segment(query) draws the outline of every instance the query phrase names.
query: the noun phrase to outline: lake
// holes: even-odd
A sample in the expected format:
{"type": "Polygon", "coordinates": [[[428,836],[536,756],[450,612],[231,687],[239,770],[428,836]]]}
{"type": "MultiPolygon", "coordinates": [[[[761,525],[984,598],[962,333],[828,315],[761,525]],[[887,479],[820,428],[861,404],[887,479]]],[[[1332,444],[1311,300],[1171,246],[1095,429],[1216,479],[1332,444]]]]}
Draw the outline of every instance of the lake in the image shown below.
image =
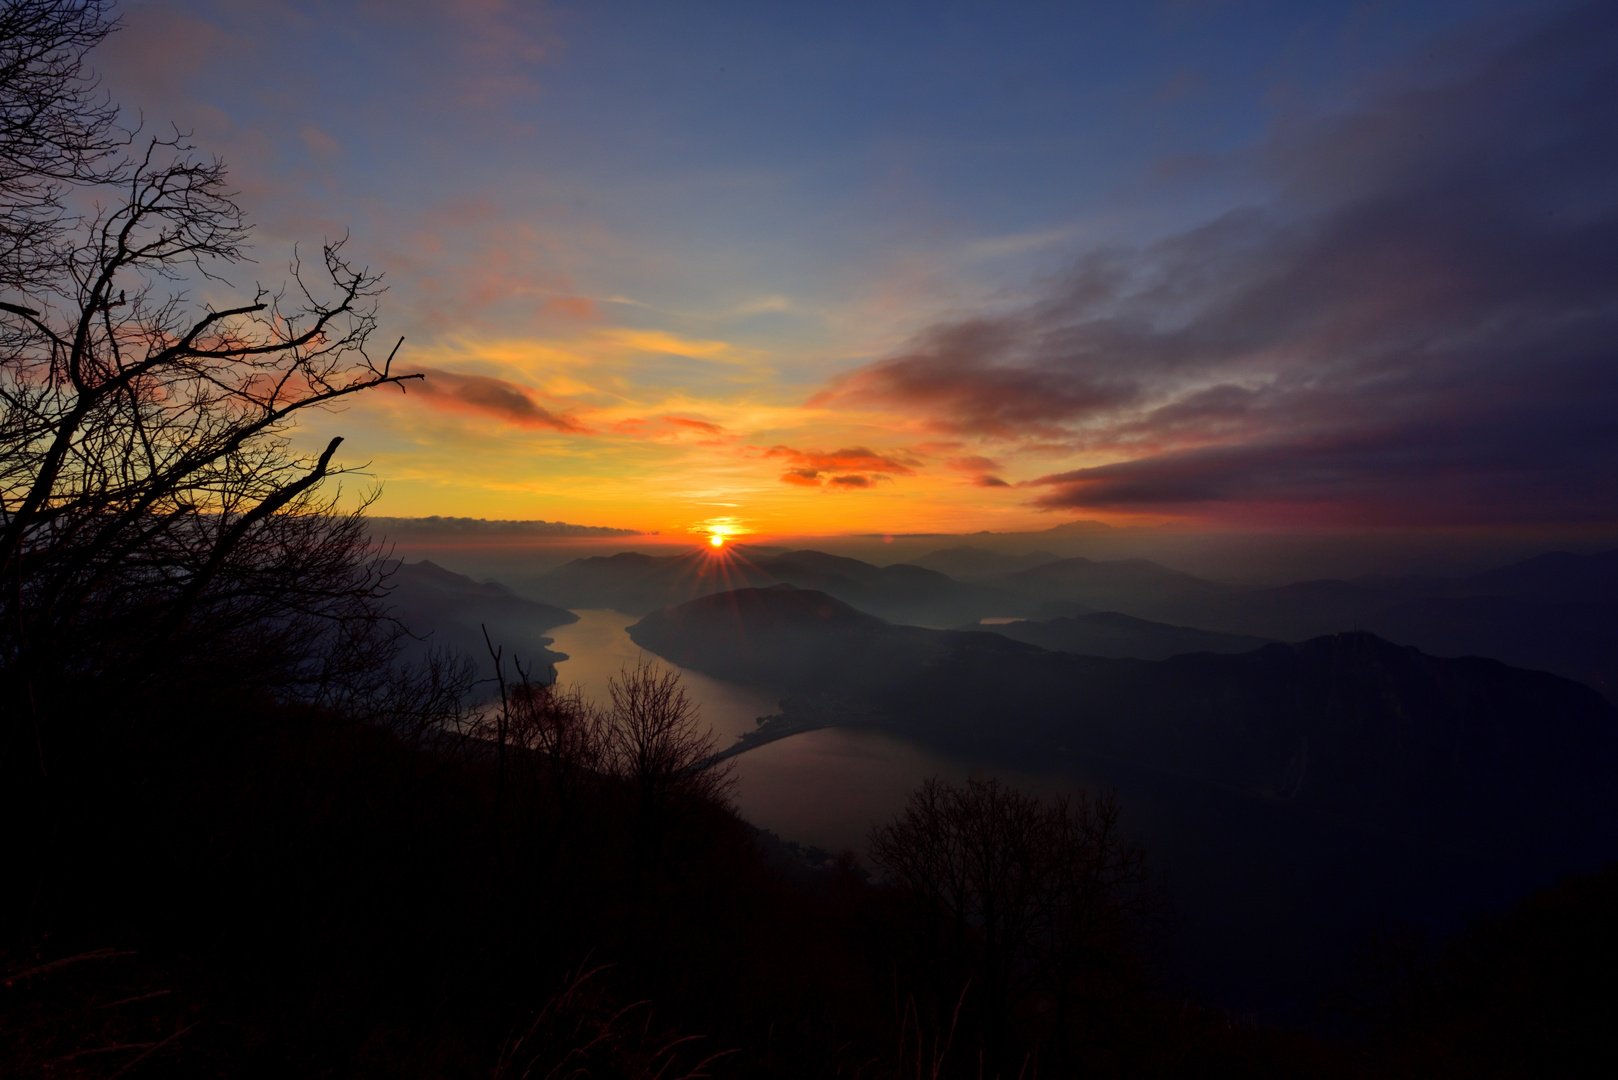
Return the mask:
{"type": "MultiPolygon", "coordinates": [[[[931,775],[959,782],[972,770],[964,763],[871,730],[821,729],[780,740],[734,757],[735,803],[743,818],[786,839],[836,852],[847,848],[863,853],[871,824],[889,821],[902,808],[909,793],[931,775]]],[[[730,683],[674,665],[639,648],[624,631],[639,617],[610,610],[580,610],[579,622],[547,631],[555,640],[553,648],[570,656],[556,665],[560,685],[577,685],[585,695],[605,704],[609,679],[644,656],[681,672],[684,687],[700,708],[703,723],[711,727],[721,749],[756,727],[757,718],[779,712],[778,700],[762,689],[730,683]]]]}
{"type": "MultiPolygon", "coordinates": [[[[893,820],[913,790],[931,775],[958,783],[977,771],[1044,795],[1096,787],[1116,788],[1127,833],[1144,841],[1153,873],[1174,907],[1174,918],[1162,935],[1191,987],[1235,1009],[1261,1008],[1287,1016],[1314,1000],[1374,922],[1454,928],[1456,894],[1485,895],[1476,887],[1457,889],[1452,878],[1478,870],[1422,852],[1413,859],[1392,838],[1347,830],[1287,810],[1287,803],[1253,799],[1209,785],[1187,785],[1143,772],[1102,766],[1057,753],[1014,767],[984,767],[868,729],[821,729],[781,739],[734,757],[735,805],[745,819],[786,839],[836,852],[851,848],[864,859],[871,825],[893,820]]],[[[571,659],[557,664],[558,680],[604,703],[609,678],[644,657],[667,662],[639,648],[624,632],[638,617],[611,610],[578,610],[579,622],[547,632],[571,659]]],[[[780,708],[771,693],[676,667],[721,748],[780,708]]]]}

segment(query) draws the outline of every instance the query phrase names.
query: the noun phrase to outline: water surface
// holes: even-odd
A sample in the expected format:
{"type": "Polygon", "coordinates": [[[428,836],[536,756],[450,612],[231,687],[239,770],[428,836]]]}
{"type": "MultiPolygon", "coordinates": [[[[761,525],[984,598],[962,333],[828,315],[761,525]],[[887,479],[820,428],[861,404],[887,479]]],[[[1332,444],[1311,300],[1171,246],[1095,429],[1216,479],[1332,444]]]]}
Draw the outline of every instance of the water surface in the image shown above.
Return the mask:
{"type": "MultiPolygon", "coordinates": [[[[777,741],[733,758],[735,806],[746,820],[790,840],[835,852],[848,849],[863,853],[871,824],[889,821],[901,810],[909,793],[931,775],[960,782],[971,772],[968,765],[878,732],[854,729],[821,729],[777,741]]],[[[673,664],[641,649],[624,632],[638,617],[611,610],[576,610],[579,622],[547,631],[555,640],[553,648],[570,656],[556,665],[560,685],[577,685],[586,695],[604,704],[608,699],[608,680],[645,657],[680,671],[685,689],[701,709],[702,722],[711,727],[721,748],[755,727],[757,719],[780,711],[777,699],[763,689],[723,681],[673,664]]]]}
{"type": "Polygon", "coordinates": [[[681,668],[637,646],[624,631],[626,627],[638,621],[638,617],[607,609],[575,609],[579,622],[547,631],[556,643],[551,648],[567,654],[570,658],[555,665],[560,686],[576,685],[588,697],[605,706],[609,702],[608,681],[625,668],[632,668],[644,658],[681,671],[683,687],[700,708],[702,723],[712,727],[721,748],[730,744],[737,736],[755,729],[757,719],[780,711],[777,699],[765,691],[715,679],[701,673],[681,668]]]}

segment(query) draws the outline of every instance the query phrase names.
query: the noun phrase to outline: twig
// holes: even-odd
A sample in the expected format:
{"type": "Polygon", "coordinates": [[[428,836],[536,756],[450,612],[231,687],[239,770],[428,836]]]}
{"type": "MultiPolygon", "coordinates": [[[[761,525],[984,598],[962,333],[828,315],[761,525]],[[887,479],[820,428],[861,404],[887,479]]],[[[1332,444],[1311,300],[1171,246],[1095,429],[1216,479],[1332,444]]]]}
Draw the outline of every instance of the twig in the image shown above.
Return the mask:
{"type": "Polygon", "coordinates": [[[115,1080],[133,1068],[146,1058],[162,1048],[169,1043],[182,1036],[197,1025],[193,1023],[179,1030],[152,1046],[139,1056],[127,1063],[112,1076],[111,1080],[115,1080]]]}
{"type": "Polygon", "coordinates": [[[167,990],[160,990],[149,993],[126,998],[104,1004],[97,1008],[106,1009],[147,1000],[168,995],[173,991],[167,990]]]}
{"type": "Polygon", "coordinates": [[[120,1044],[73,1052],[54,1059],[60,1062],[70,1061],[80,1057],[138,1049],[148,1049],[155,1048],[156,1044],[149,1042],[144,1043],[120,1044]]]}
{"type": "Polygon", "coordinates": [[[83,961],[105,959],[135,955],[133,950],[115,950],[109,946],[84,953],[43,964],[14,975],[7,976],[4,981],[5,986],[10,987],[20,980],[43,974],[83,961]]]}

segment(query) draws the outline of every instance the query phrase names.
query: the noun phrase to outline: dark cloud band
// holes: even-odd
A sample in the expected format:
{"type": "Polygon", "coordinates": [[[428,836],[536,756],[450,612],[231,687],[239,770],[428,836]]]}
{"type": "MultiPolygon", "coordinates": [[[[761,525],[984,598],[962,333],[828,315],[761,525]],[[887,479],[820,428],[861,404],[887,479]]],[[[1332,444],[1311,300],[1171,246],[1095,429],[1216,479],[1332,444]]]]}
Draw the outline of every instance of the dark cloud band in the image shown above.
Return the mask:
{"type": "Polygon", "coordinates": [[[1011,314],[964,319],[928,328],[905,351],[852,373],[819,394],[818,402],[916,412],[942,432],[1001,441],[1011,449],[1036,441],[1110,463],[1035,480],[1036,504],[1047,508],[1143,507],[1240,516],[1241,507],[1290,502],[1333,507],[1336,515],[1381,520],[1618,520],[1618,426],[1608,419],[1618,392],[1618,61],[1618,8],[1592,4],[1448,63],[1446,82],[1414,69],[1348,115],[1278,129],[1257,155],[1273,195],[1262,205],[1238,209],[1147,248],[1086,252],[1057,289],[1011,314]]]}

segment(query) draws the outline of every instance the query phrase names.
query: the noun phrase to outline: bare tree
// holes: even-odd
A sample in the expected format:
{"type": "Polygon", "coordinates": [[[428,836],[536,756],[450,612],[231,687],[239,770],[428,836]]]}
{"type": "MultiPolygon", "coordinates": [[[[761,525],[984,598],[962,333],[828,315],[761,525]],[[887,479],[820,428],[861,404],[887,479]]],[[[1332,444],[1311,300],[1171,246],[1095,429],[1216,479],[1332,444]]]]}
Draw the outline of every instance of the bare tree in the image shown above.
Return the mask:
{"type": "Polygon", "coordinates": [[[1114,794],[1081,792],[1058,797],[1046,805],[1037,866],[1033,925],[1029,943],[1029,990],[1052,1005],[1052,1057],[1056,1066],[1070,1065],[1078,1046],[1094,1040],[1105,1025],[1113,1006],[1142,989],[1139,950],[1143,926],[1159,914],[1163,904],[1151,880],[1143,848],[1125,834],[1114,794]]]}
{"type": "Polygon", "coordinates": [[[75,187],[106,183],[117,176],[122,165],[118,152],[127,137],[116,128],[118,112],[85,69],[85,55],[113,29],[103,0],[6,0],[0,7],[0,289],[25,289],[61,270],[61,239],[71,221],[63,197],[75,187]]]}
{"type": "Polygon", "coordinates": [[[19,749],[15,721],[23,721],[42,770],[51,733],[41,727],[40,701],[56,689],[114,675],[121,692],[214,670],[227,671],[236,689],[318,687],[340,669],[361,670],[387,661],[392,640],[378,631],[386,563],[370,544],[360,512],[338,513],[336,438],[317,455],[293,452],[289,437],[298,415],[407,378],[370,351],[381,277],[345,257],[343,240],[325,244],[312,272],[295,258],[288,287],[221,306],[193,303],[189,290],[230,291],[223,274],[246,263],[249,233],[220,161],[199,156],[182,136],[147,139],[137,153],[105,166],[113,116],[82,77],[82,52],[108,32],[101,4],[10,3],[4,17],[45,39],[0,52],[15,63],[4,71],[6,203],[35,238],[0,280],[0,521],[0,706],[12,720],[6,750],[19,749]],[[90,184],[102,208],[83,220],[59,214],[61,184],[90,184]]]}
{"type": "Polygon", "coordinates": [[[501,818],[508,775],[517,798],[520,823],[547,835],[540,861],[549,863],[561,836],[573,827],[577,804],[584,789],[608,770],[609,718],[578,689],[534,682],[531,670],[513,656],[515,682],[507,679],[502,648],[495,648],[485,629],[484,634],[494,666],[500,699],[484,711],[470,731],[485,743],[495,743],[497,759],[495,810],[497,822],[501,818]]]}
{"type": "Polygon", "coordinates": [[[727,801],[732,781],[729,762],[710,765],[717,741],[711,730],[700,728],[698,709],[681,684],[678,672],[643,659],[609,682],[610,705],[606,731],[606,760],[612,772],[626,782],[632,794],[636,815],[636,878],[660,853],[662,835],[675,814],[697,804],[727,801]]]}
{"type": "Polygon", "coordinates": [[[1047,801],[992,780],[971,779],[962,787],[934,779],[916,790],[898,819],[871,832],[872,860],[909,901],[907,921],[914,935],[919,978],[931,984],[936,1024],[953,1026],[963,1000],[978,1027],[985,1060],[1017,1070],[1012,1035],[1017,1016],[1036,1000],[1052,1008],[1050,1042],[1059,1064],[1067,1057],[1080,1005],[1127,982],[1125,964],[1142,919],[1154,910],[1141,850],[1120,836],[1116,804],[1110,796],[1061,797],[1047,801]]]}

